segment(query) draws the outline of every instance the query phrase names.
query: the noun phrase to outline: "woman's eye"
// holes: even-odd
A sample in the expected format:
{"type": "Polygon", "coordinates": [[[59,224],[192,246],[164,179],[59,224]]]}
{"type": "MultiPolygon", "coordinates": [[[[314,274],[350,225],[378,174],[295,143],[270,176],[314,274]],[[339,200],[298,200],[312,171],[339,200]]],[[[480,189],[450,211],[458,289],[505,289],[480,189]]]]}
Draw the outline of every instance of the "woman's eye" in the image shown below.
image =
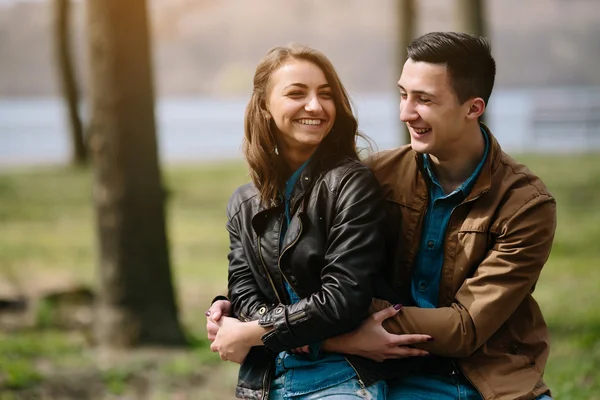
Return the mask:
{"type": "Polygon", "coordinates": [[[290,97],[294,97],[295,98],[300,97],[304,95],[303,93],[298,91],[296,91],[288,93],[289,98],[290,97]]]}
{"type": "Polygon", "coordinates": [[[321,97],[329,99],[333,97],[332,93],[330,92],[321,92],[320,95],[321,97]]]}

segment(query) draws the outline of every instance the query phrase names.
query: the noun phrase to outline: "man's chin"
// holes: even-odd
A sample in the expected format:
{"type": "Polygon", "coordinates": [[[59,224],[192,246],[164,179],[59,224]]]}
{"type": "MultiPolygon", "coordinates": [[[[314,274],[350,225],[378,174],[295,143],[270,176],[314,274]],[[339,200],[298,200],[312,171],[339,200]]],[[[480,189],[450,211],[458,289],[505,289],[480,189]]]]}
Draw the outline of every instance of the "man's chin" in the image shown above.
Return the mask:
{"type": "Polygon", "coordinates": [[[421,154],[425,154],[429,152],[429,146],[426,144],[412,140],[411,140],[410,144],[413,150],[418,153],[421,154]]]}

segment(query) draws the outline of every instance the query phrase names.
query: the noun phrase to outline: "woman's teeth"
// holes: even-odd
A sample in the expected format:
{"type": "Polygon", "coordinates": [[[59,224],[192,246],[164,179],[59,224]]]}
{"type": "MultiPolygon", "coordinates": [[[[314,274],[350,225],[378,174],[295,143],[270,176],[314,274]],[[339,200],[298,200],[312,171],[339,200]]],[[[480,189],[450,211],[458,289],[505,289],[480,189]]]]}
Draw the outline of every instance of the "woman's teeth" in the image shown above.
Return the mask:
{"type": "Polygon", "coordinates": [[[319,125],[321,124],[321,120],[317,119],[299,119],[298,122],[305,125],[319,125]]]}

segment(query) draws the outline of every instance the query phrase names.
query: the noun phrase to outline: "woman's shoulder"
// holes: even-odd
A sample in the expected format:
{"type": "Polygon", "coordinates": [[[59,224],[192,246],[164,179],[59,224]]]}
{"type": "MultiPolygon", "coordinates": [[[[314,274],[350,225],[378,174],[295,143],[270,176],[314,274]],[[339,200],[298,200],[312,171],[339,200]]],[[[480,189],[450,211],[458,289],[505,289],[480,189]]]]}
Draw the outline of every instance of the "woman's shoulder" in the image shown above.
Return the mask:
{"type": "Polygon", "coordinates": [[[347,187],[357,185],[378,185],[373,173],[370,168],[361,161],[349,158],[346,158],[337,163],[323,174],[323,180],[327,181],[330,190],[335,191],[343,187],[347,187]]]}
{"type": "Polygon", "coordinates": [[[344,175],[350,173],[356,172],[361,173],[370,173],[369,167],[361,161],[348,157],[340,160],[329,168],[324,174],[325,176],[344,175]]]}
{"type": "Polygon", "coordinates": [[[247,183],[237,188],[230,197],[228,202],[227,209],[227,214],[231,217],[239,212],[240,209],[245,205],[253,204],[256,201],[258,201],[259,191],[253,183],[247,183]]]}

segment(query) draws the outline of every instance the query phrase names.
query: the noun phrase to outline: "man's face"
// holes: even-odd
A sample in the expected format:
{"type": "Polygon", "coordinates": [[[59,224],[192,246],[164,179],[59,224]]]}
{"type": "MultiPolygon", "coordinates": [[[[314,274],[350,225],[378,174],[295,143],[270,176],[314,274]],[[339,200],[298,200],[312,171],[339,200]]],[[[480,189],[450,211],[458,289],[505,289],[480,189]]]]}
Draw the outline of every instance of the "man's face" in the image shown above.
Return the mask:
{"type": "Polygon", "coordinates": [[[410,135],[412,149],[420,153],[427,153],[444,160],[459,150],[461,137],[464,132],[470,105],[469,100],[461,105],[451,85],[446,65],[418,62],[408,59],[404,66],[398,85],[401,93],[400,110],[400,119],[407,125],[410,135]]]}

